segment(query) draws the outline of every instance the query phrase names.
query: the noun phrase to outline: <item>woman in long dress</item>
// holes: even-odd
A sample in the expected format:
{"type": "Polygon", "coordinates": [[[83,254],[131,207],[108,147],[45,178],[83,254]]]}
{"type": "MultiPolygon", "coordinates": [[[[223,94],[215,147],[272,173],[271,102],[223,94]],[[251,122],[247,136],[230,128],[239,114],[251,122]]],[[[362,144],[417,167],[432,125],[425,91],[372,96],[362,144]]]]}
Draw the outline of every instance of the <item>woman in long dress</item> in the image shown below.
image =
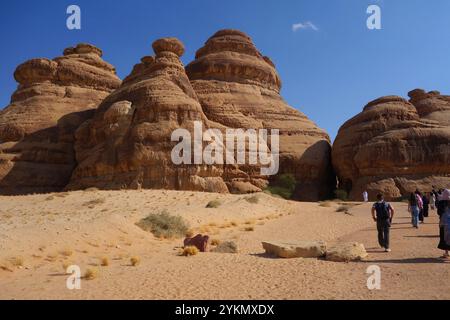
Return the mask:
{"type": "Polygon", "coordinates": [[[408,210],[411,214],[412,219],[411,221],[414,228],[418,228],[419,220],[419,214],[420,210],[419,208],[418,199],[414,193],[412,193],[411,192],[410,197],[408,204],[408,210]]]}
{"type": "Polygon", "coordinates": [[[440,241],[438,245],[438,248],[444,251],[442,258],[446,259],[450,258],[449,252],[450,248],[450,190],[447,189],[442,192],[441,198],[439,200],[440,211],[439,209],[440,217],[440,241]]]}

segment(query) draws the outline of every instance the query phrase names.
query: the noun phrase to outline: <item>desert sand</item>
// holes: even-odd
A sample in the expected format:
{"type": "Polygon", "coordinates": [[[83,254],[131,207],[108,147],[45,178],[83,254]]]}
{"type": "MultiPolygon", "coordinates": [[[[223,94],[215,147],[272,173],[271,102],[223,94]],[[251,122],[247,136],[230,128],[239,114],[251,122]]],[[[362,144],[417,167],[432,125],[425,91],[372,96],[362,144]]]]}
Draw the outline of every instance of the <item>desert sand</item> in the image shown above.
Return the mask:
{"type": "Polygon", "coordinates": [[[205,193],[151,190],[133,191],[91,191],[8,197],[0,197],[0,299],[411,299],[450,299],[450,264],[438,258],[442,253],[437,249],[438,229],[436,212],[431,211],[431,216],[419,230],[411,228],[405,203],[394,203],[397,212],[392,231],[392,253],[385,253],[377,246],[375,225],[370,217],[370,204],[351,203],[349,213],[336,212],[341,203],[302,203],[283,200],[262,193],[257,195],[259,203],[249,203],[247,195],[224,195],[205,193]],[[137,227],[136,223],[151,213],[158,213],[164,210],[183,217],[194,231],[210,235],[212,239],[235,241],[239,247],[239,254],[202,253],[191,257],[180,257],[179,252],[183,239],[161,240],[137,227]],[[330,262],[322,259],[278,259],[264,255],[261,241],[324,240],[331,244],[344,241],[358,241],[366,246],[369,256],[366,261],[345,263],[330,262]],[[81,290],[67,290],[64,266],[78,264],[83,272],[90,268],[99,272],[94,280],[82,280],[81,290]],[[382,290],[369,290],[366,285],[368,267],[374,264],[380,266],[382,273],[382,290]],[[207,202],[218,199],[222,204],[219,208],[206,209],[207,202]],[[140,264],[131,267],[130,257],[139,257],[140,264]],[[100,266],[102,257],[108,258],[109,266],[100,266]]]}

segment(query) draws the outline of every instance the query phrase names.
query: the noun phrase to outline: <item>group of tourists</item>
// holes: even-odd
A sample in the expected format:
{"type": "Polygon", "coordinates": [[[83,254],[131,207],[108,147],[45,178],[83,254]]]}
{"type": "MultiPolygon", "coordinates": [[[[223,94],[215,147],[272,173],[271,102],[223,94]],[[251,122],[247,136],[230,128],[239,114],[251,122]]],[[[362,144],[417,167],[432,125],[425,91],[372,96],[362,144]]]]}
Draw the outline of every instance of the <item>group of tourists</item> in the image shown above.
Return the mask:
{"type": "MultiPolygon", "coordinates": [[[[430,209],[437,212],[440,219],[439,227],[440,239],[438,248],[444,251],[442,258],[449,259],[450,243],[450,189],[438,189],[433,186],[431,192],[427,193],[422,193],[418,190],[408,196],[408,210],[411,215],[411,223],[413,228],[419,228],[420,223],[425,223],[425,219],[429,216],[430,209]]],[[[391,252],[389,239],[392,222],[394,217],[395,211],[391,204],[385,201],[383,194],[377,194],[377,200],[372,207],[372,217],[377,224],[378,236],[378,240],[381,247],[385,249],[385,252],[391,252]]],[[[364,201],[366,201],[367,192],[363,193],[364,201]]]]}

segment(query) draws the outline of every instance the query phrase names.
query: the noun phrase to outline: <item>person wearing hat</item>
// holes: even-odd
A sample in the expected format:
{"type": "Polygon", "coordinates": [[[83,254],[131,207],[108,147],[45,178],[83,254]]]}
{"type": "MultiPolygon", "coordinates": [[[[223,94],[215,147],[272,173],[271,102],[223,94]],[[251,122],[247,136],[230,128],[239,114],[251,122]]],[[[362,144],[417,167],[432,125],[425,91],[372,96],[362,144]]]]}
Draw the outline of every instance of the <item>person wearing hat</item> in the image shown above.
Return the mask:
{"type": "Polygon", "coordinates": [[[441,257],[445,259],[450,259],[449,251],[450,249],[450,190],[446,189],[441,192],[440,198],[440,203],[443,209],[440,213],[440,241],[438,245],[438,249],[444,250],[444,255],[441,257]]]}

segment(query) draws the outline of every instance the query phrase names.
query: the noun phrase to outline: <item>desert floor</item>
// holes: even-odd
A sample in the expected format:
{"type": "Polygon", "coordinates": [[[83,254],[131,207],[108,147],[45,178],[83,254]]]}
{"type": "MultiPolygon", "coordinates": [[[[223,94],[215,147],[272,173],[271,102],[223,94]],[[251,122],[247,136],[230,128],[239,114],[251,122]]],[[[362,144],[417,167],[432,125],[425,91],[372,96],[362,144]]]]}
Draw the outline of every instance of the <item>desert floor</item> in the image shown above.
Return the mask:
{"type": "Polygon", "coordinates": [[[0,197],[0,299],[450,299],[450,263],[438,258],[443,253],[436,248],[438,241],[438,220],[435,212],[431,211],[431,216],[419,230],[412,229],[405,203],[393,203],[397,211],[391,238],[393,253],[385,253],[377,246],[375,224],[370,219],[370,204],[353,203],[348,214],[336,211],[341,204],[334,202],[324,204],[290,202],[262,194],[257,195],[258,203],[247,202],[249,196],[167,191],[121,191],[113,192],[92,190],[57,194],[10,197],[0,197]],[[236,254],[202,253],[192,257],[178,256],[182,240],[159,240],[135,225],[150,213],[158,213],[165,209],[172,214],[184,216],[194,231],[209,234],[213,239],[232,240],[238,244],[240,252],[236,254]],[[324,240],[331,244],[341,241],[358,241],[366,246],[369,256],[365,262],[338,263],[314,259],[275,259],[265,255],[260,242],[269,240],[324,240]],[[83,272],[90,268],[99,272],[95,280],[81,280],[81,290],[68,290],[66,284],[67,276],[63,266],[78,264],[83,272]],[[382,290],[368,290],[366,269],[373,264],[380,266],[382,273],[382,290]],[[219,198],[223,205],[215,209],[206,209],[206,203],[219,198]],[[140,265],[132,267],[130,257],[140,257],[140,265]],[[109,259],[109,266],[99,266],[102,257],[109,259]],[[255,231],[244,231],[249,228],[255,231]]]}

